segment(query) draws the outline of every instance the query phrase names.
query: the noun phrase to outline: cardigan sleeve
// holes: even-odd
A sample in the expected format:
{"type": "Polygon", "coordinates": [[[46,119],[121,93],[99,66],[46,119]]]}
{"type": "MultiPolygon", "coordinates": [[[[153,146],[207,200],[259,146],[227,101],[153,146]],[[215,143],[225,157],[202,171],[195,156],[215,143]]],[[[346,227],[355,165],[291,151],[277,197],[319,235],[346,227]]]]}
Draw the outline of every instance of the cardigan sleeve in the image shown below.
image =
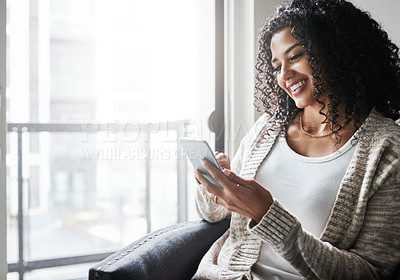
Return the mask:
{"type": "Polygon", "coordinates": [[[298,220],[285,209],[279,202],[275,201],[258,225],[247,229],[262,240],[267,242],[299,271],[306,279],[388,279],[400,261],[400,169],[398,160],[389,176],[375,193],[371,195],[365,211],[363,225],[359,234],[353,245],[347,250],[337,248],[328,242],[322,241],[304,230],[298,220]]]}

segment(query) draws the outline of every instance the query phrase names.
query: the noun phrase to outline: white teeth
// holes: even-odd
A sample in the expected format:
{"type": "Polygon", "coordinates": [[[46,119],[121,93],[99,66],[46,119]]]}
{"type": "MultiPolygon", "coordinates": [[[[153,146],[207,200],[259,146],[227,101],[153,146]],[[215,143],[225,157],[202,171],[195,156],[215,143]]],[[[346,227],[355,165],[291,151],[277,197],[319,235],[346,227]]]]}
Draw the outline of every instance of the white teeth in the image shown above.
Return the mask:
{"type": "Polygon", "coordinates": [[[306,82],[306,80],[303,80],[299,82],[290,87],[290,90],[293,92],[299,88],[299,87],[303,86],[306,82]]]}

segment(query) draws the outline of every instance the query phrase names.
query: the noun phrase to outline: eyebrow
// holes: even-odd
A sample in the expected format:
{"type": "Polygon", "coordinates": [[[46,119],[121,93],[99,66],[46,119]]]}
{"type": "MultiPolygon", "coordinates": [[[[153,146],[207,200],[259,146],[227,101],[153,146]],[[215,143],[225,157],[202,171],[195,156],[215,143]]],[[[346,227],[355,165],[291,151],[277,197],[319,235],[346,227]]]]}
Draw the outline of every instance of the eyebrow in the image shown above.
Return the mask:
{"type": "MultiPolygon", "coordinates": [[[[296,43],[294,44],[287,49],[284,53],[285,54],[287,54],[288,53],[296,47],[298,46],[302,46],[301,45],[300,43],[296,43]]],[[[277,59],[275,58],[274,57],[271,61],[271,63],[274,63],[277,59]]]]}

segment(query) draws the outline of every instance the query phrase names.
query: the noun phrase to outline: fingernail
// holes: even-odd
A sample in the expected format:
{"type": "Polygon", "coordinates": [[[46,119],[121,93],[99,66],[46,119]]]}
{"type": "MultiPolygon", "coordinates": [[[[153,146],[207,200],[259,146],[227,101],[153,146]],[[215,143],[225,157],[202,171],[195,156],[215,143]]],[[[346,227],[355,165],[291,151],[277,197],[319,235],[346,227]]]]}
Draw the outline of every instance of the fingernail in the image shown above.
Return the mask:
{"type": "Polygon", "coordinates": [[[204,164],[206,161],[204,158],[200,160],[202,161],[201,162],[204,164]]]}
{"type": "Polygon", "coordinates": [[[228,169],[224,168],[223,171],[224,175],[229,176],[231,173],[232,172],[228,169]]]}

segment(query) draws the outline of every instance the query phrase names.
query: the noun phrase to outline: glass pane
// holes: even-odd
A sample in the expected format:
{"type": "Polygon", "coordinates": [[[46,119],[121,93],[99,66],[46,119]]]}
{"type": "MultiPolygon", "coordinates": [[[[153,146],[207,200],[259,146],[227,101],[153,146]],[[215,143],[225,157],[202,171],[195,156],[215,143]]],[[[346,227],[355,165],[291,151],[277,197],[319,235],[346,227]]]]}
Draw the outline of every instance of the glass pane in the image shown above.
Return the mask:
{"type": "Polygon", "coordinates": [[[25,258],[30,260],[52,258],[112,251],[117,250],[146,233],[145,206],[145,165],[145,159],[129,160],[126,153],[140,149],[141,141],[129,143],[109,142],[103,142],[101,133],[93,134],[88,138],[81,132],[27,133],[23,134],[23,156],[25,211],[24,235],[25,245],[25,258]],[[42,143],[38,153],[29,151],[28,146],[32,137],[42,143]]]}
{"type": "Polygon", "coordinates": [[[177,222],[177,162],[175,154],[177,149],[176,134],[171,131],[168,131],[171,140],[166,139],[166,135],[162,132],[155,133],[150,139],[151,146],[150,153],[151,165],[150,188],[151,192],[150,196],[151,202],[151,216],[152,228],[160,228],[177,222]]]}
{"type": "Polygon", "coordinates": [[[19,280],[19,274],[17,273],[8,273],[7,276],[7,280],[19,280]]]}
{"type": "MultiPolygon", "coordinates": [[[[103,0],[32,0],[28,1],[8,0],[7,53],[8,68],[7,103],[7,123],[26,123],[27,131],[22,132],[22,164],[24,236],[24,260],[47,259],[104,252],[120,249],[146,233],[178,221],[178,193],[177,136],[186,136],[207,139],[213,147],[214,137],[207,127],[207,119],[214,107],[214,0],[117,0],[112,2],[103,0]],[[55,131],[44,124],[79,124],[80,130],[67,126],[55,131]],[[180,126],[167,127],[178,121],[180,126]],[[44,125],[34,127],[29,125],[36,123],[44,125]]],[[[7,138],[8,263],[18,262],[18,149],[17,132],[10,131],[7,138]]],[[[189,164],[182,172],[187,173],[188,203],[188,217],[197,220],[192,200],[195,187],[192,170],[189,164]]]]}
{"type": "Polygon", "coordinates": [[[165,120],[169,121],[186,119],[198,122],[194,133],[208,135],[205,130],[199,131],[200,125],[204,130],[207,117],[214,107],[214,1],[208,0],[116,0],[112,2],[101,0],[70,0],[28,1],[8,0],[8,51],[9,71],[8,98],[9,108],[7,112],[8,122],[47,122],[52,121],[75,122],[112,122],[143,123],[165,120]]]}
{"type": "Polygon", "coordinates": [[[7,164],[6,182],[7,186],[7,255],[8,261],[13,263],[18,261],[18,167],[18,157],[17,144],[18,142],[16,133],[8,133],[8,147],[7,156],[6,160],[7,164]]]}

